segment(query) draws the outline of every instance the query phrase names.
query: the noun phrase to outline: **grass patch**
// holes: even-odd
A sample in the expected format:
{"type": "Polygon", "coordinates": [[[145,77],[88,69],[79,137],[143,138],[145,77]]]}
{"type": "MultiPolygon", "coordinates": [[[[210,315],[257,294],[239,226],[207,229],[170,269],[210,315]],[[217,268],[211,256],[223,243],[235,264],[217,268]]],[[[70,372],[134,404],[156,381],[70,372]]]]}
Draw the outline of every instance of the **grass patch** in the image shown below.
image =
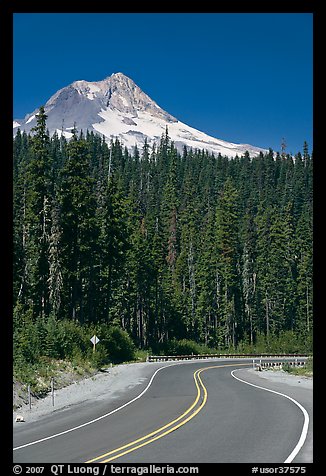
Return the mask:
{"type": "Polygon", "coordinates": [[[300,367],[292,366],[287,363],[283,364],[282,367],[283,370],[293,375],[304,376],[309,377],[313,377],[313,358],[309,357],[306,362],[304,366],[300,367]]]}
{"type": "Polygon", "coordinates": [[[78,363],[65,360],[60,360],[42,357],[37,363],[33,364],[24,363],[24,365],[16,365],[14,368],[14,380],[21,383],[22,387],[26,389],[29,384],[34,397],[44,397],[51,389],[51,379],[55,378],[55,387],[58,389],[70,384],[83,378],[85,378],[95,373],[97,369],[89,364],[89,362],[78,361],[78,363]]]}

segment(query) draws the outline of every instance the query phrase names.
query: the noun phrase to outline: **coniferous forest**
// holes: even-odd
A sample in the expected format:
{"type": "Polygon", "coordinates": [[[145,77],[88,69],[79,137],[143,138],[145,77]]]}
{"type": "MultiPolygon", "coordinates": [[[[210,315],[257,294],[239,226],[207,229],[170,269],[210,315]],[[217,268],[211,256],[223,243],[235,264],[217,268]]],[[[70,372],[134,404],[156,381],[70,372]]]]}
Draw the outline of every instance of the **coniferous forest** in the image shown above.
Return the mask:
{"type": "Polygon", "coordinates": [[[219,351],[251,349],[261,341],[267,348],[277,341],[285,343],[280,351],[311,351],[313,320],[312,250],[312,157],[306,142],[296,156],[270,151],[257,157],[243,156],[232,159],[186,148],[180,154],[169,138],[168,128],[157,145],[150,148],[146,142],[141,150],[129,152],[116,138],[109,143],[92,132],[75,130],[69,142],[62,136],[48,134],[44,108],[40,108],[37,124],[30,135],[18,130],[13,142],[13,230],[14,244],[13,285],[14,307],[14,355],[15,359],[33,362],[37,357],[65,358],[77,350],[84,353],[91,335],[87,330],[95,330],[103,343],[123,341],[136,348],[147,349],[155,353],[171,351],[171,345],[185,340],[219,351]]]}

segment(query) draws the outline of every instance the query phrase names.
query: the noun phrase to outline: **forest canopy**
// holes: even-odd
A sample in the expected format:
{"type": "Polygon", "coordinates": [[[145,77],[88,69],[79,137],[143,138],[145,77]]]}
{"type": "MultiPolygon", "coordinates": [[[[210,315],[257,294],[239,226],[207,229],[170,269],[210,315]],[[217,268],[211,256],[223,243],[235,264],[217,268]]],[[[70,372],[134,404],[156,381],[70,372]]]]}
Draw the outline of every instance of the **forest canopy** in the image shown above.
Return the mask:
{"type": "Polygon", "coordinates": [[[310,349],[313,321],[312,232],[312,157],[305,142],[302,151],[293,156],[272,151],[251,158],[248,153],[232,159],[186,148],[180,153],[170,139],[167,130],[158,144],[150,148],[145,141],[141,150],[128,151],[117,138],[107,142],[98,134],[74,130],[70,141],[55,133],[51,138],[47,132],[44,108],[40,108],[36,126],[30,135],[18,130],[13,142],[14,246],[13,286],[14,304],[14,343],[18,353],[31,336],[40,341],[43,332],[44,353],[52,356],[65,354],[62,334],[54,330],[75,326],[76,343],[79,339],[77,329],[96,325],[120,339],[129,339],[135,347],[159,352],[171,343],[186,340],[217,349],[239,348],[245,344],[253,345],[262,337],[266,343],[279,340],[285,335],[297,337],[306,351],[310,349]],[[46,331],[51,338],[44,339],[46,331]]]}

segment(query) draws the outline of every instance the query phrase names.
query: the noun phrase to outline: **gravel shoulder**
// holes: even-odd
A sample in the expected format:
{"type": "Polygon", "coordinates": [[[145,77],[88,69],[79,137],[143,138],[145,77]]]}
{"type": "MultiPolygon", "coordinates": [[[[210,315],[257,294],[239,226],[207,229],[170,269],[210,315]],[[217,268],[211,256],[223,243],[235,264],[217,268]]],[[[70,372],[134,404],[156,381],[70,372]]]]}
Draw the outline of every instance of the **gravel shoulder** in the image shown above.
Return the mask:
{"type": "Polygon", "coordinates": [[[267,370],[257,371],[253,369],[248,369],[248,372],[252,373],[261,378],[269,381],[274,382],[285,384],[291,386],[297,386],[303,388],[309,389],[313,389],[313,377],[309,377],[303,376],[293,375],[281,370],[267,370]]]}

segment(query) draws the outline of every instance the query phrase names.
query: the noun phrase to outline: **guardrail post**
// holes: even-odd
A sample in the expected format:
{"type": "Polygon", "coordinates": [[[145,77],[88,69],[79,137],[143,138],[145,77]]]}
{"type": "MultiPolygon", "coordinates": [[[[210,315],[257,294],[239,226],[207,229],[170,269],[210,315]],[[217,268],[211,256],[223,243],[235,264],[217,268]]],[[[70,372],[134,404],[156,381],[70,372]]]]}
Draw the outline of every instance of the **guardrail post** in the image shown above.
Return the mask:
{"type": "Polygon", "coordinates": [[[52,406],[54,406],[54,377],[52,377],[51,380],[51,386],[52,402],[52,406]]]}
{"type": "Polygon", "coordinates": [[[31,392],[30,385],[28,385],[28,400],[29,408],[31,411],[31,392]]]}

